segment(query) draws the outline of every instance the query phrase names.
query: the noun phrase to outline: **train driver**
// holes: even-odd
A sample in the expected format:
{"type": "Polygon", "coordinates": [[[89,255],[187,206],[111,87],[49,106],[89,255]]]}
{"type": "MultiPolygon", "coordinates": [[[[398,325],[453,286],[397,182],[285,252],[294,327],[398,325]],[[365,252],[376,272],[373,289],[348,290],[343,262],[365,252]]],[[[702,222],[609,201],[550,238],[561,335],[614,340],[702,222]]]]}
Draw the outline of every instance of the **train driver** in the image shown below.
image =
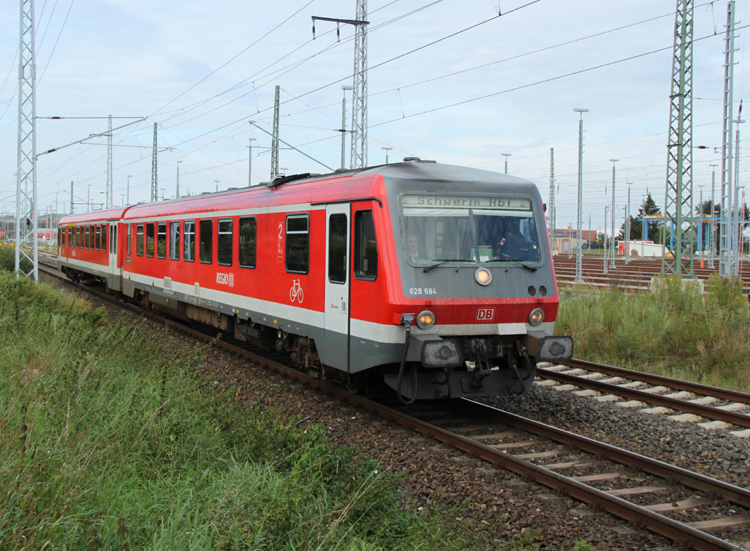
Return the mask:
{"type": "Polygon", "coordinates": [[[497,244],[495,254],[496,258],[502,260],[525,260],[529,252],[529,244],[519,231],[517,225],[517,221],[509,219],[504,232],[497,244]]]}
{"type": "Polygon", "coordinates": [[[407,236],[407,255],[408,259],[411,263],[415,263],[420,261],[419,248],[419,236],[415,233],[409,233],[407,236]]]}

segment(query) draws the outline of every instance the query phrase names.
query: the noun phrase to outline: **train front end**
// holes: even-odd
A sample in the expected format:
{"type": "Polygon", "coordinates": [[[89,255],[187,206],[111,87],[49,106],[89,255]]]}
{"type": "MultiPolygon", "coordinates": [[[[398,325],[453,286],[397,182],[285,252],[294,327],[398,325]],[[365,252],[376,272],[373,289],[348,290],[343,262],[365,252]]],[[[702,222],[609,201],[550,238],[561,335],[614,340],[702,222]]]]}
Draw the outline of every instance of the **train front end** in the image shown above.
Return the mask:
{"type": "Polygon", "coordinates": [[[437,398],[493,396],[526,392],[534,381],[537,361],[565,362],[573,356],[572,338],[553,335],[559,299],[547,236],[543,205],[537,187],[531,182],[501,174],[415,160],[383,174],[388,198],[399,282],[392,289],[392,323],[402,326],[403,352],[401,361],[384,379],[404,401],[437,398]]]}

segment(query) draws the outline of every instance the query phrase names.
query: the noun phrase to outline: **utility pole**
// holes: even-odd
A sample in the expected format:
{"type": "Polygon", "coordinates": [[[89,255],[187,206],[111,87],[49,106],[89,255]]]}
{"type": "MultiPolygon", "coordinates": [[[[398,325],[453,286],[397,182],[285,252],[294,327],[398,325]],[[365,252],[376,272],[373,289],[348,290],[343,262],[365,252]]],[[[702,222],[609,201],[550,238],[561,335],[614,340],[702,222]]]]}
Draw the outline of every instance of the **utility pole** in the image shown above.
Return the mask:
{"type": "Polygon", "coordinates": [[[179,199],[180,195],[179,182],[180,168],[180,164],[182,163],[181,159],[176,161],[177,165],[176,184],[176,194],[175,199],[179,199]]]}
{"type": "Polygon", "coordinates": [[[112,139],[113,141],[112,128],[112,117],[111,113],[108,117],[108,131],[107,136],[108,142],[107,165],[107,181],[105,201],[106,208],[111,208],[113,205],[113,146],[112,139]]]}
{"type": "Polygon", "coordinates": [[[75,182],[71,181],[70,188],[70,211],[71,215],[74,214],[74,183],[75,182]]]}
{"type": "Polygon", "coordinates": [[[615,261],[615,224],[616,202],[615,194],[616,180],[615,163],[618,162],[618,159],[610,159],[611,162],[613,162],[612,173],[612,202],[611,213],[612,233],[612,237],[610,242],[611,250],[611,268],[616,268],[615,261]]]}
{"type": "Polygon", "coordinates": [[[157,155],[157,123],[154,123],[153,141],[152,164],[151,192],[151,201],[153,202],[158,201],[158,179],[157,172],[158,168],[157,155]]]}
{"type": "Polygon", "coordinates": [[[716,225],[714,220],[715,214],[715,168],[719,165],[715,163],[711,163],[708,165],[712,167],[711,201],[710,210],[710,226],[709,235],[710,239],[709,256],[709,268],[714,268],[714,261],[716,237],[715,233],[716,229],[716,225]]]}
{"type": "Polygon", "coordinates": [[[20,0],[19,76],[18,99],[18,133],[16,187],[15,268],[16,275],[32,276],[35,282],[38,282],[37,190],[36,151],[36,86],[34,0],[20,0]],[[31,266],[28,272],[21,269],[23,259],[29,261],[31,266]]]}
{"type": "Polygon", "coordinates": [[[216,185],[216,192],[218,192],[219,191],[218,186],[218,185],[220,182],[220,180],[214,180],[214,181],[216,185]]]}
{"type": "Polygon", "coordinates": [[[279,174],[279,121],[280,99],[280,86],[276,84],[275,91],[273,126],[271,153],[271,166],[270,181],[273,181],[279,174]]]}
{"type": "Polygon", "coordinates": [[[346,125],[346,91],[350,91],[353,90],[353,86],[349,85],[342,85],[342,121],[341,129],[339,130],[341,133],[341,169],[347,168],[345,166],[346,132],[347,134],[346,125]]]}
{"type": "Polygon", "coordinates": [[[512,154],[506,153],[501,153],[501,155],[505,157],[504,168],[504,174],[508,175],[508,157],[511,156],[512,156],[512,154]]]}
{"type": "Polygon", "coordinates": [[[631,190],[632,182],[625,182],[628,187],[628,195],[626,212],[625,235],[626,244],[625,249],[626,256],[625,261],[626,264],[629,264],[630,254],[630,219],[631,221],[630,208],[631,190]]]}
{"type": "Polygon", "coordinates": [[[386,153],[385,159],[385,163],[386,165],[389,164],[389,159],[388,157],[389,151],[393,149],[392,147],[382,147],[381,149],[385,151],[386,153]]]}
{"type": "Polygon", "coordinates": [[[588,232],[589,230],[587,241],[589,253],[590,255],[591,253],[591,213],[589,213],[589,218],[588,223],[589,221],[588,228],[588,232]]]}
{"type": "Polygon", "coordinates": [[[720,221],[719,273],[721,277],[730,277],[732,272],[731,268],[732,248],[731,226],[728,218],[732,213],[732,127],[734,56],[735,49],[734,45],[735,5],[734,0],[729,0],[728,5],[725,45],[724,103],[722,153],[722,183],[720,221]]]}
{"type": "Polygon", "coordinates": [[[549,221],[549,241],[552,255],[554,255],[555,249],[555,237],[556,217],[555,194],[554,160],[554,148],[550,148],[550,178],[549,201],[548,209],[549,213],[548,219],[549,221]]]}
{"type": "Polygon", "coordinates": [[[738,193],[739,187],[739,171],[740,139],[740,132],[739,125],[745,121],[740,118],[742,107],[742,103],[740,103],[738,117],[739,118],[734,121],[737,125],[735,141],[735,152],[734,189],[734,193],[732,217],[732,249],[733,253],[731,274],[736,277],[739,276],[739,246],[740,240],[739,233],[740,229],[739,218],[739,213],[740,209],[738,193]]]}
{"type": "Polygon", "coordinates": [[[248,170],[248,187],[252,187],[252,146],[253,148],[252,142],[257,140],[254,138],[249,138],[249,146],[245,146],[249,149],[248,170]]]}
{"type": "Polygon", "coordinates": [[[578,200],[577,223],[577,231],[576,235],[577,239],[576,266],[576,283],[583,283],[582,272],[581,238],[582,216],[582,182],[583,160],[583,113],[588,112],[588,109],[576,108],[573,111],[580,113],[579,126],[578,171],[578,200]]]}
{"type": "Polygon", "coordinates": [[[609,206],[605,206],[604,215],[604,219],[603,252],[603,274],[606,275],[607,273],[607,228],[608,212],[610,208],[609,206]]]}
{"type": "Polygon", "coordinates": [[[126,202],[129,206],[130,203],[129,194],[129,187],[131,175],[127,175],[127,183],[126,194],[127,192],[126,202]]]}

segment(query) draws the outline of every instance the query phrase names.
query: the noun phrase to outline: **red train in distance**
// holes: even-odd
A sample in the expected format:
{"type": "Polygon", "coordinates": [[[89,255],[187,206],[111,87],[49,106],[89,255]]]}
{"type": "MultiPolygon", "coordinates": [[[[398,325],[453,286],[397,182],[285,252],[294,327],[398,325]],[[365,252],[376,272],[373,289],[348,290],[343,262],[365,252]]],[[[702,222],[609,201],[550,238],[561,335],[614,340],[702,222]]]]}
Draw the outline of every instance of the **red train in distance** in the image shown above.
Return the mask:
{"type": "Polygon", "coordinates": [[[65,217],[60,220],[59,267],[70,279],[101,279],[110,290],[177,317],[204,322],[241,339],[290,354],[297,366],[316,376],[361,388],[383,380],[404,400],[519,394],[531,388],[538,361],[561,362],[572,358],[572,338],[552,336],[559,302],[540,193],[534,183],[507,175],[410,158],[401,163],[322,175],[299,175],[279,178],[266,185],[65,217]]]}

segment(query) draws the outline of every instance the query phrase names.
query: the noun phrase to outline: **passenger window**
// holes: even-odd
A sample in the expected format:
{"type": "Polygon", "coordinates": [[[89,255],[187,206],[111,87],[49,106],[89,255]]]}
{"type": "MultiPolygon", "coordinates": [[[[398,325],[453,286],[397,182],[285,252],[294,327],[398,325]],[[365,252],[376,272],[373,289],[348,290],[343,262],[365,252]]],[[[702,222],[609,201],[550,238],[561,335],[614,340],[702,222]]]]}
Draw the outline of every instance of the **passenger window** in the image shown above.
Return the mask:
{"type": "Polygon", "coordinates": [[[170,260],[180,260],[180,222],[170,222],[170,260]]]}
{"type": "Polygon", "coordinates": [[[131,230],[131,224],[127,224],[127,233],[126,238],[127,236],[126,252],[128,256],[131,255],[131,241],[132,237],[131,230]]]}
{"type": "Polygon", "coordinates": [[[195,259],[194,253],[195,251],[195,221],[184,221],[184,260],[192,263],[195,259]]]}
{"type": "Polygon", "coordinates": [[[347,277],[347,235],[348,231],[347,224],[347,215],[342,213],[340,214],[332,214],[329,219],[328,224],[329,241],[328,242],[329,251],[328,274],[330,282],[342,284],[346,283],[347,277]]]}
{"type": "Polygon", "coordinates": [[[232,219],[223,219],[218,221],[218,247],[217,252],[219,265],[232,266],[233,244],[233,232],[232,219]]]}
{"type": "Polygon", "coordinates": [[[157,237],[157,258],[166,258],[166,222],[159,222],[157,229],[158,230],[157,237]]]}
{"type": "Polygon", "coordinates": [[[256,218],[241,218],[239,222],[239,264],[241,267],[254,268],[256,263],[256,218]]]}
{"type": "Polygon", "coordinates": [[[137,224],[136,241],[136,254],[139,256],[143,256],[144,250],[144,245],[143,224],[137,224]]]}
{"type": "Polygon", "coordinates": [[[117,252],[117,226],[115,225],[112,229],[111,233],[110,252],[116,254],[117,252]]]}
{"type": "Polygon", "coordinates": [[[378,256],[374,224],[372,211],[368,210],[366,211],[358,211],[355,215],[355,248],[354,252],[355,258],[354,274],[357,279],[368,280],[374,281],[377,277],[377,272],[378,256]]]}
{"type": "Polygon", "coordinates": [[[86,243],[85,248],[89,249],[93,248],[92,244],[93,240],[91,237],[91,226],[87,224],[86,229],[86,243]]]}
{"type": "Polygon", "coordinates": [[[154,227],[154,223],[146,223],[146,257],[154,257],[154,248],[155,242],[154,227]]]}
{"type": "Polygon", "coordinates": [[[101,249],[104,250],[108,250],[107,247],[107,225],[105,224],[101,226],[101,249]]]}
{"type": "Polygon", "coordinates": [[[308,215],[291,215],[287,217],[286,224],[286,271],[296,273],[307,273],[309,268],[309,220],[308,215]]]}
{"type": "Polygon", "coordinates": [[[200,233],[199,237],[200,241],[199,246],[200,263],[212,263],[212,257],[213,233],[212,229],[213,225],[213,220],[200,220],[200,233]]]}

